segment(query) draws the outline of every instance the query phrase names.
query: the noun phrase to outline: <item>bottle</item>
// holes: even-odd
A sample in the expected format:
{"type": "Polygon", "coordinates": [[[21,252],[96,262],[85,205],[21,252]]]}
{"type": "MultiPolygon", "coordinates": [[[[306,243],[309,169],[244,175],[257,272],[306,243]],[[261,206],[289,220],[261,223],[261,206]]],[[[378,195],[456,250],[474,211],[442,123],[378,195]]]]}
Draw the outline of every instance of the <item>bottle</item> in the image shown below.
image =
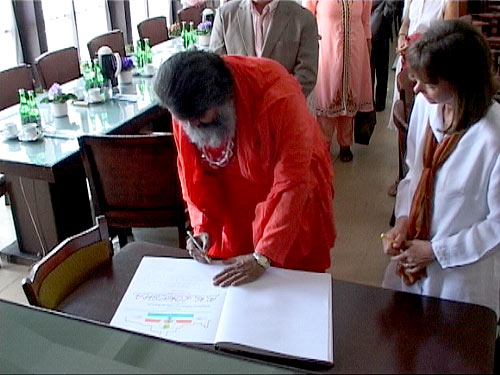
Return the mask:
{"type": "Polygon", "coordinates": [[[29,118],[29,122],[34,123],[36,123],[39,127],[41,124],[41,117],[40,113],[36,100],[35,95],[33,90],[29,90],[28,93],[28,98],[29,118]]]}
{"type": "Polygon", "coordinates": [[[29,116],[30,110],[28,104],[28,100],[26,90],[22,88],[18,90],[19,101],[20,105],[19,111],[21,119],[21,124],[25,124],[30,122],[29,120],[29,116]]]}
{"type": "Polygon", "coordinates": [[[82,64],[82,74],[84,79],[85,85],[85,89],[87,90],[90,88],[92,88],[94,75],[92,69],[91,65],[88,61],[84,61],[82,64]]]}
{"type": "Polygon", "coordinates": [[[187,50],[189,46],[189,33],[187,29],[186,28],[186,22],[184,21],[182,22],[182,26],[181,37],[183,42],[183,46],[184,50],[187,50]]]}
{"type": "Polygon", "coordinates": [[[142,70],[144,66],[144,52],[143,41],[144,40],[140,39],[138,40],[137,41],[136,48],[137,66],[139,71],[143,71],[142,70]]]}
{"type": "Polygon", "coordinates": [[[102,71],[99,64],[98,59],[94,59],[93,61],[94,81],[94,87],[102,87],[104,82],[104,77],[102,73],[102,71]]]}
{"type": "Polygon", "coordinates": [[[144,38],[144,65],[149,64],[153,62],[152,52],[151,45],[149,38],[144,38]]]}
{"type": "Polygon", "coordinates": [[[196,40],[197,42],[197,37],[195,28],[194,23],[193,21],[190,21],[189,26],[189,34],[190,40],[188,49],[189,48],[195,48],[196,40]]]}

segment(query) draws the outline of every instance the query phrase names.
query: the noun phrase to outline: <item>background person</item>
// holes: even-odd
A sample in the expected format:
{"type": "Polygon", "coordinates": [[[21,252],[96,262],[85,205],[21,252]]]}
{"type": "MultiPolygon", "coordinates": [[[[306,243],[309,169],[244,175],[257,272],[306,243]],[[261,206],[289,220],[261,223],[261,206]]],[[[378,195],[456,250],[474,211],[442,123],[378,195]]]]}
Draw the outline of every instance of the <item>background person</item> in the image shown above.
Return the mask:
{"type": "Polygon", "coordinates": [[[371,31],[370,23],[371,7],[371,0],[365,1],[343,0],[334,1],[326,0],[306,0],[305,5],[316,17],[320,36],[318,82],[315,89],[316,107],[316,115],[324,131],[329,147],[335,130],[337,134],[337,140],[340,146],[340,160],[344,162],[352,161],[353,156],[350,147],[353,142],[353,120],[357,111],[367,112],[373,110],[371,71],[370,66],[371,31]]]}
{"type": "Polygon", "coordinates": [[[318,67],[318,31],[315,18],[305,9],[293,1],[267,0],[231,0],[218,10],[211,35],[210,50],[221,55],[230,54],[248,56],[267,57],[279,62],[298,80],[306,97],[312,92],[316,83],[318,67]]]}
{"type": "Polygon", "coordinates": [[[188,240],[187,249],[195,259],[206,263],[205,250],[210,258],[229,259],[230,265],[213,280],[217,286],[236,285],[255,280],[263,273],[268,262],[273,266],[310,271],[323,272],[330,266],[330,250],[334,243],[332,165],[321,130],[310,113],[299,83],[278,63],[270,59],[236,56],[221,56],[211,53],[195,51],[176,54],[161,65],[154,83],[154,89],[161,102],[173,115],[173,129],[178,151],[178,168],[184,198],[188,206],[190,218],[195,234],[195,240],[188,240]]]}
{"type": "Polygon", "coordinates": [[[488,43],[475,28],[462,21],[439,21],[434,24],[407,50],[406,57],[408,66],[416,81],[415,89],[416,97],[409,125],[406,161],[410,170],[399,186],[396,202],[396,224],[386,234],[383,244],[384,251],[393,258],[386,271],[383,286],[415,293],[488,306],[499,315],[500,257],[500,105],[492,100],[496,90],[488,43]]]}

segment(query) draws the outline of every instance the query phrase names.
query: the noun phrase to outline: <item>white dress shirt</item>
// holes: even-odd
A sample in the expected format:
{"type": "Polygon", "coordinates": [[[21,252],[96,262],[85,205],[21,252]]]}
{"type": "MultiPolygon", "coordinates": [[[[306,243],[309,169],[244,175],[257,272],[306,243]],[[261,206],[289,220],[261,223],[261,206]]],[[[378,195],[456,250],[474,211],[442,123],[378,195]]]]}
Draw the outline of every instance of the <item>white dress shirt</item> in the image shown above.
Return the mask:
{"type": "Polygon", "coordinates": [[[252,0],[248,0],[251,2],[251,8],[250,6],[252,17],[253,27],[256,56],[262,57],[262,53],[267,35],[271,25],[274,14],[278,4],[278,0],[273,0],[263,8],[262,13],[259,13],[256,9],[254,4],[252,0]]]}
{"type": "MultiPolygon", "coordinates": [[[[427,277],[410,286],[406,286],[394,273],[394,261],[389,265],[384,279],[383,286],[421,294],[487,306],[494,310],[499,318],[500,273],[500,105],[495,102],[484,117],[470,128],[461,139],[456,148],[435,175],[431,228],[431,244],[436,260],[427,267],[427,277]]],[[[409,169],[407,176],[399,183],[396,204],[396,217],[408,216],[412,199],[422,172],[423,149],[426,128],[429,123],[438,141],[442,141],[443,135],[439,130],[443,128],[442,105],[428,103],[421,93],[416,98],[410,121],[407,142],[407,162],[409,169]]]]}

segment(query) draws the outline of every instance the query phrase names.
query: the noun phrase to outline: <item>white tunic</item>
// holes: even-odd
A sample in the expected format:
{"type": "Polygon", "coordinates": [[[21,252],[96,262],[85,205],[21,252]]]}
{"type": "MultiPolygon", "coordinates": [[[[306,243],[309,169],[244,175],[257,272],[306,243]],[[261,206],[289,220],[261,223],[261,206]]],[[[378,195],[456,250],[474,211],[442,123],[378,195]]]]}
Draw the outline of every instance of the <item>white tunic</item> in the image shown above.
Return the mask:
{"type": "MultiPolygon", "coordinates": [[[[389,264],[384,280],[383,286],[421,294],[487,306],[494,310],[499,318],[500,273],[500,105],[495,102],[490,108],[487,115],[469,129],[462,138],[456,148],[435,175],[433,207],[431,226],[431,246],[437,260],[427,267],[427,277],[410,286],[406,286],[394,272],[394,261],[389,264]]],[[[438,142],[444,137],[438,130],[443,128],[442,105],[428,103],[421,93],[416,98],[410,121],[407,143],[407,162],[409,169],[407,176],[399,184],[396,202],[396,217],[408,216],[412,199],[422,172],[423,149],[426,127],[429,122],[438,142]]]]}

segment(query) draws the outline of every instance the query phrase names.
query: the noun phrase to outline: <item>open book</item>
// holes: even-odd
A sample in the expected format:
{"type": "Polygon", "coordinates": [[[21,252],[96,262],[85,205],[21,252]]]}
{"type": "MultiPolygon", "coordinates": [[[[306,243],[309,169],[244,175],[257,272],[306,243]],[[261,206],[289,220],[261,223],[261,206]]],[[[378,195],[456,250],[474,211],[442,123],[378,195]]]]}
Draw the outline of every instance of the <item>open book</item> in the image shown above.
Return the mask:
{"type": "Polygon", "coordinates": [[[271,267],[256,281],[236,287],[223,288],[212,285],[212,278],[225,267],[222,263],[202,264],[190,259],[181,259],[158,257],[144,257],[131,282],[111,322],[112,326],[181,342],[212,344],[221,349],[236,350],[267,356],[311,362],[322,365],[333,365],[333,340],[331,294],[331,275],[327,274],[288,270],[271,267]]]}

